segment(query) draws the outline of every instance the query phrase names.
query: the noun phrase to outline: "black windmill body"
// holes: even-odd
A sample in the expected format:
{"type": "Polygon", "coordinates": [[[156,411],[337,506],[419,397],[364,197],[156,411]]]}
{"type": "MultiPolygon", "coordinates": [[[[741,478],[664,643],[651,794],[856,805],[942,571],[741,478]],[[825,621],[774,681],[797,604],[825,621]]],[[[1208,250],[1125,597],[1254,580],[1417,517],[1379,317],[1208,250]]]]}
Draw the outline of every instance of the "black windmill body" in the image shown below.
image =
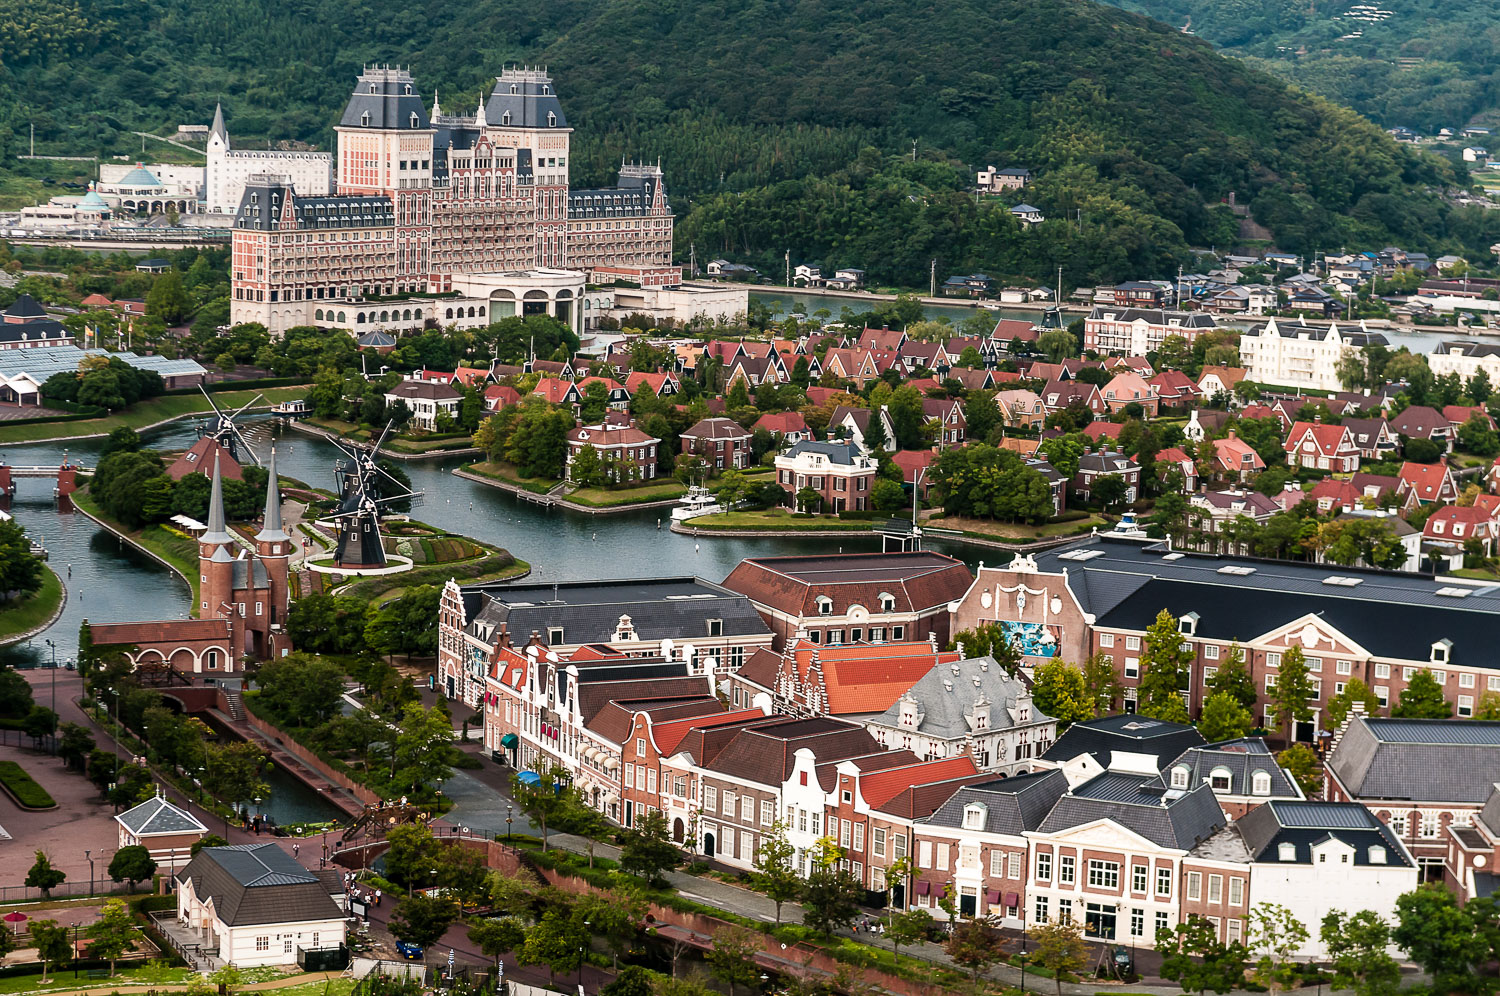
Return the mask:
{"type": "Polygon", "coordinates": [[[248,409],[264,397],[258,394],[238,410],[221,409],[210,394],[200,386],[200,390],[211,406],[213,417],[199,424],[199,438],[209,437],[226,450],[235,461],[242,465],[246,463],[247,457],[259,466],[261,462],[242,433],[237,421],[248,409]]]}
{"type": "Polygon", "coordinates": [[[379,449],[392,429],[389,423],[371,450],[351,449],[334,442],[346,458],[335,463],[335,475],[340,494],[339,509],[330,518],[337,526],[337,540],[334,558],[335,566],[356,569],[380,568],[386,566],[387,560],[379,527],[382,508],[396,502],[420,499],[420,493],[411,491],[378,464],[379,449]]]}

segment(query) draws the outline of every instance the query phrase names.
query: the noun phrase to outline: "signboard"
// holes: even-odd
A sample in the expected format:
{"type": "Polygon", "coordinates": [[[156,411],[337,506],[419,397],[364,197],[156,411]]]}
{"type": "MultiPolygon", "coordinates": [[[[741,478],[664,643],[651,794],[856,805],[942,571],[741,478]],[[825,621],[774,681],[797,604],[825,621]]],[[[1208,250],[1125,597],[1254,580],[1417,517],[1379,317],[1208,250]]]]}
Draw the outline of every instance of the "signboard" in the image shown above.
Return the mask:
{"type": "Polygon", "coordinates": [[[1057,656],[1060,650],[1062,632],[1060,627],[1048,624],[1029,622],[1001,621],[1000,625],[1008,641],[1019,649],[1024,656],[1051,658],[1057,656]]]}

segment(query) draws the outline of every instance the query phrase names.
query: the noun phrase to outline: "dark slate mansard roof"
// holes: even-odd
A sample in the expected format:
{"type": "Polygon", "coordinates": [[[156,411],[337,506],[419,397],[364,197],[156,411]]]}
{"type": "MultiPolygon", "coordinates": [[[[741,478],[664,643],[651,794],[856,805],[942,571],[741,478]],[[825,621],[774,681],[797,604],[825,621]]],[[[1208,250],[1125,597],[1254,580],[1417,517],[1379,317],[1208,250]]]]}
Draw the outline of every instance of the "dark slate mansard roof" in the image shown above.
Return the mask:
{"type": "Polygon", "coordinates": [[[1371,865],[1369,847],[1379,846],[1385,849],[1385,864],[1398,867],[1409,867],[1412,861],[1405,849],[1386,826],[1362,805],[1355,803],[1305,802],[1274,800],[1257,807],[1238,821],[1238,829],[1254,861],[1260,862],[1308,864],[1312,862],[1311,847],[1330,838],[1338,840],[1353,848],[1355,865],[1371,865]],[[1296,860],[1282,862],[1279,846],[1284,843],[1294,844],[1296,860]]]}
{"type": "Polygon", "coordinates": [[[1469,720],[1422,720],[1355,717],[1328,757],[1328,767],[1355,798],[1480,804],[1489,802],[1500,767],[1500,722],[1469,720]]]}
{"type": "Polygon", "coordinates": [[[1162,789],[1170,789],[1172,770],[1179,766],[1187,766],[1189,788],[1205,782],[1215,770],[1222,768],[1230,772],[1231,784],[1227,794],[1242,796],[1253,796],[1253,775],[1262,770],[1270,775],[1269,797],[1303,798],[1302,792],[1286,774],[1261,738],[1243,738],[1192,748],[1163,766],[1159,782],[1162,789]]]}
{"type": "Polygon", "coordinates": [[[1152,790],[1139,773],[1106,772],[1079,787],[1071,794],[1062,796],[1039,828],[1043,832],[1056,832],[1102,819],[1108,819],[1163,847],[1190,850],[1222,828],[1227,822],[1217,799],[1205,783],[1173,799],[1167,799],[1157,790],[1152,790]]]}
{"type": "Polygon", "coordinates": [[[430,127],[426,110],[409,74],[398,70],[371,68],[361,74],[339,123],[341,127],[367,127],[374,129],[424,130],[430,127]]]}
{"type": "MultiPolygon", "coordinates": [[[[1158,769],[1187,750],[1204,744],[1204,739],[1194,727],[1132,714],[1123,714],[1072,724],[1042,756],[1044,760],[1062,764],[1087,752],[1103,767],[1109,768],[1112,753],[1118,751],[1156,756],[1158,769]]],[[[1145,776],[1137,776],[1138,782],[1145,776]]]]}
{"type": "Polygon", "coordinates": [[[1017,835],[1025,831],[1038,829],[1055,804],[1067,791],[1067,777],[1058,769],[1022,775],[962,787],[924,822],[940,826],[962,828],[964,810],[969,804],[978,803],[986,807],[984,832],[1017,835]]]}
{"type": "Polygon", "coordinates": [[[549,127],[562,128],[568,127],[559,99],[553,89],[552,81],[543,74],[520,72],[513,75],[508,71],[497,78],[495,87],[485,105],[486,123],[492,127],[501,126],[508,111],[510,127],[541,128],[549,127]],[[548,123],[548,112],[554,115],[552,125],[548,123]]]}

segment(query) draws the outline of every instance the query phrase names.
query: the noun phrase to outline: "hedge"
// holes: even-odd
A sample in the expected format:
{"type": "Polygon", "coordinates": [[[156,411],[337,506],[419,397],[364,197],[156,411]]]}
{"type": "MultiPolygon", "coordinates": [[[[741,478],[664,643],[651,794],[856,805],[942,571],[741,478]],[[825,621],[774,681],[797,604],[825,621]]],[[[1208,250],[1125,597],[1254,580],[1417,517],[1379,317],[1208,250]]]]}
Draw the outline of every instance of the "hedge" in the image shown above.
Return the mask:
{"type": "MultiPolygon", "coordinates": [[[[203,385],[210,395],[219,392],[291,386],[308,383],[309,377],[269,377],[241,380],[229,380],[203,385]]],[[[198,394],[200,389],[196,386],[189,388],[182,388],[163,391],[162,396],[198,394]]]]}
{"type": "Polygon", "coordinates": [[[16,761],[2,761],[0,765],[0,781],[23,809],[38,810],[55,808],[57,804],[47,791],[36,782],[16,761]]]}

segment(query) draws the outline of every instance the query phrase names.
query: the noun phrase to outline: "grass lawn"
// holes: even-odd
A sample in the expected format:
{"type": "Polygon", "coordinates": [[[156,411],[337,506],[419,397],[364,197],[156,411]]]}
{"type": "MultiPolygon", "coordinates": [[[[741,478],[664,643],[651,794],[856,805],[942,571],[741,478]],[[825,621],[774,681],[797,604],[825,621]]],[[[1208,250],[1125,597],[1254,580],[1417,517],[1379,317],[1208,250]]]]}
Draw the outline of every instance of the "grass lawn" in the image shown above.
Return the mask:
{"type": "MultiPolygon", "coordinates": [[[[59,992],[87,989],[104,991],[127,990],[145,986],[158,991],[185,989],[188,983],[197,973],[187,968],[147,964],[137,967],[121,967],[112,979],[90,979],[81,971],[75,979],[72,969],[55,968],[50,971],[50,981],[45,985],[40,982],[41,975],[21,975],[0,979],[0,996],[36,992],[59,992]]],[[[280,996],[347,996],[353,989],[353,979],[334,977],[285,985],[302,975],[290,975],[278,979],[249,983],[243,987],[245,991],[275,992],[280,996]]]]}
{"type": "Polygon", "coordinates": [[[150,525],[141,530],[130,530],[110,519],[84,489],[71,495],[74,503],[88,513],[110,524],[132,540],[173,565],[189,583],[192,591],[192,614],[196,616],[196,607],[199,602],[198,546],[196,542],[176,535],[159,525],[150,525]]]}
{"type": "Polygon", "coordinates": [[[791,513],[782,509],[759,511],[737,511],[696,517],[683,524],[689,528],[697,528],[705,531],[726,530],[805,531],[827,530],[871,533],[873,522],[866,520],[842,520],[835,517],[815,517],[791,513]]]}
{"type": "Polygon", "coordinates": [[[570,501],[594,507],[617,507],[631,504],[680,498],[687,491],[686,486],[669,478],[643,486],[616,490],[596,488],[583,488],[565,497],[570,501]]]}
{"type": "Polygon", "coordinates": [[[460,468],[466,471],[517,486],[537,494],[545,494],[558,484],[558,480],[545,478],[532,478],[526,479],[519,477],[513,465],[500,462],[477,462],[460,468]]]}
{"type": "Polygon", "coordinates": [[[26,632],[48,620],[55,611],[62,600],[63,594],[61,583],[57,575],[44,564],[42,584],[37,591],[5,606],[0,612],[0,643],[26,632]]]}
{"type": "Polygon", "coordinates": [[[1008,523],[955,516],[933,517],[923,521],[927,525],[942,529],[955,529],[975,537],[1005,540],[1028,541],[1086,533],[1093,527],[1107,525],[1106,520],[1096,514],[1084,518],[1058,522],[1050,522],[1037,526],[1020,523],[1008,523]]]}
{"type": "Polygon", "coordinates": [[[55,808],[56,803],[49,793],[32,778],[16,761],[0,761],[0,780],[23,808],[34,810],[55,808]]]}
{"type": "Polygon", "coordinates": [[[518,559],[501,566],[494,566],[495,557],[487,556],[466,561],[420,567],[398,574],[358,579],[338,589],[337,594],[361,599],[378,605],[397,597],[409,588],[425,585],[440,586],[450,578],[455,578],[462,583],[502,580],[522,574],[530,569],[530,563],[518,559]]]}
{"type": "MultiPolygon", "coordinates": [[[[209,402],[200,394],[185,394],[161,397],[139,403],[124,411],[100,418],[60,422],[43,422],[18,425],[0,424],[0,444],[29,442],[53,438],[104,435],[121,426],[140,429],[168,419],[210,411],[209,402]]],[[[259,394],[264,396],[262,403],[266,405],[303,398],[307,392],[307,386],[291,386],[258,391],[253,389],[216,392],[212,395],[219,406],[237,408],[249,402],[259,394]]]]}
{"type": "Polygon", "coordinates": [[[420,438],[408,439],[396,437],[389,440],[384,448],[397,452],[413,454],[466,449],[473,448],[472,438],[468,436],[453,438],[427,439],[420,438]]]}

